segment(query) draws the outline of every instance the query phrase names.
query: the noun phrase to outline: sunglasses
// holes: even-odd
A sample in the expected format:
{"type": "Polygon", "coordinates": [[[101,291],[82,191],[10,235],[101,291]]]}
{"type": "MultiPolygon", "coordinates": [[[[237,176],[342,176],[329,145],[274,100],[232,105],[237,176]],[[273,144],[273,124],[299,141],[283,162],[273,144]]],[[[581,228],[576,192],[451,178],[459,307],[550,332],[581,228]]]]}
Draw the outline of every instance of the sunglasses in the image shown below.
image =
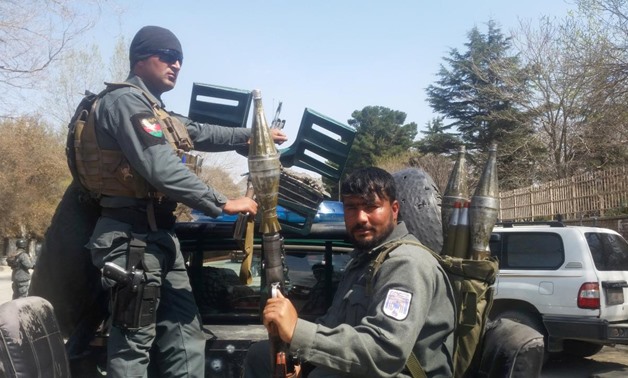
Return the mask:
{"type": "Polygon", "coordinates": [[[153,50],[148,53],[158,57],[160,61],[169,64],[173,64],[179,61],[182,65],[183,58],[182,54],[176,50],[170,49],[160,49],[156,50],[153,50]]]}

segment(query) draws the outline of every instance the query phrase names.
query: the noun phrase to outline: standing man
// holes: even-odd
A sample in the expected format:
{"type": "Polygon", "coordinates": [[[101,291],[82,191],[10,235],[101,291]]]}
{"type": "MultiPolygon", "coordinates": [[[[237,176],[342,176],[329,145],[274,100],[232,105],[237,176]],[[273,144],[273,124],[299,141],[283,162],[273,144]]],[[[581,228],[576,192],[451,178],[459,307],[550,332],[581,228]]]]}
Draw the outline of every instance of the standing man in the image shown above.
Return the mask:
{"type": "MultiPolygon", "coordinates": [[[[356,171],[342,183],[341,190],[347,234],[355,247],[332,303],[326,314],[313,323],[298,318],[295,308],[289,300],[283,297],[269,299],[263,311],[263,323],[268,328],[275,325],[282,340],[289,344],[290,352],[302,361],[303,371],[312,369],[307,377],[409,377],[404,365],[411,353],[415,354],[428,377],[452,377],[453,337],[455,318],[452,290],[445,273],[427,249],[416,245],[402,244],[390,253],[369,284],[369,265],[385,244],[397,240],[418,240],[408,232],[404,222],[397,222],[399,209],[393,177],[382,169],[372,167],[356,171]]],[[[270,376],[260,366],[270,369],[268,342],[256,343],[249,351],[245,364],[245,377],[266,377],[270,376]]]]}
{"type": "Polygon", "coordinates": [[[7,263],[12,269],[12,284],[13,294],[12,299],[15,299],[27,296],[30,282],[30,269],[33,269],[34,265],[26,249],[28,245],[27,241],[24,239],[17,239],[16,244],[17,250],[12,254],[7,257],[7,263]]]}
{"type": "MultiPolygon", "coordinates": [[[[103,286],[112,290],[112,324],[108,340],[107,375],[111,377],[146,377],[151,347],[159,357],[155,363],[160,377],[203,377],[205,340],[178,240],[173,230],[175,219],[173,212],[179,202],[213,216],[243,212],[257,213],[257,204],[248,198],[229,199],[204,183],[182,161],[190,162],[194,157],[189,150],[222,151],[247,145],[251,130],[200,124],[165,110],[160,95],[174,88],[183,60],[181,44],[172,31],[156,26],[146,26],[138,31],[130,45],[130,74],[125,82],[109,86],[110,91],[100,98],[94,111],[94,122],[86,122],[72,155],[80,182],[100,203],[101,215],[86,247],[90,249],[93,264],[105,272],[112,267],[126,270],[130,283],[103,277],[103,286]]],[[[286,135],[275,130],[273,136],[276,143],[286,141],[286,135]]]]}

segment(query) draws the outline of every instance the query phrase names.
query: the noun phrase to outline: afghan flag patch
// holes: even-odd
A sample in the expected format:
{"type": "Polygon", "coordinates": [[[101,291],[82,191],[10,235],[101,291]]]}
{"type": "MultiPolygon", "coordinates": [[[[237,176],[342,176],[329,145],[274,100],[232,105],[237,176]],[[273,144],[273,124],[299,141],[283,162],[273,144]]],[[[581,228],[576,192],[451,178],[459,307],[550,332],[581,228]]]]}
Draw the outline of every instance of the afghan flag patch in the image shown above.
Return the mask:
{"type": "Polygon", "coordinates": [[[150,117],[152,118],[145,118],[141,120],[141,124],[144,131],[155,137],[159,138],[163,137],[163,132],[161,128],[161,126],[158,119],[154,117],[150,117]]]}
{"type": "Polygon", "coordinates": [[[151,113],[139,113],[132,116],[131,119],[132,123],[141,142],[144,147],[149,147],[153,145],[165,143],[164,133],[159,119],[151,113]]]}

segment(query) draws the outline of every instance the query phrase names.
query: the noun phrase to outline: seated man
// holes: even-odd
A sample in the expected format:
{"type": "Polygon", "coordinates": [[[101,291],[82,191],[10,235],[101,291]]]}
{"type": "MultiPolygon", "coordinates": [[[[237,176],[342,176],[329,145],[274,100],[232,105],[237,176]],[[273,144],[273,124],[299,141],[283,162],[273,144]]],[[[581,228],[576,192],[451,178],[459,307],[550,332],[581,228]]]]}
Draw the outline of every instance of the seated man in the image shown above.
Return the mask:
{"type": "MultiPolygon", "coordinates": [[[[293,304],[280,294],[278,298],[269,299],[263,311],[263,322],[267,329],[275,326],[282,341],[289,344],[289,351],[301,361],[303,370],[309,372],[308,377],[333,377],[350,376],[373,377],[385,376],[410,377],[405,363],[413,352],[428,377],[452,377],[453,335],[455,317],[452,290],[445,273],[427,249],[414,245],[402,244],[390,253],[368,285],[370,264],[385,244],[399,239],[416,241],[403,222],[397,222],[399,209],[393,177],[384,170],[372,167],[356,171],[342,183],[341,191],[347,235],[355,247],[331,306],[326,314],[313,323],[299,318],[293,304]]],[[[245,362],[244,377],[271,377],[271,360],[269,343],[264,341],[251,346],[245,362]]]]}

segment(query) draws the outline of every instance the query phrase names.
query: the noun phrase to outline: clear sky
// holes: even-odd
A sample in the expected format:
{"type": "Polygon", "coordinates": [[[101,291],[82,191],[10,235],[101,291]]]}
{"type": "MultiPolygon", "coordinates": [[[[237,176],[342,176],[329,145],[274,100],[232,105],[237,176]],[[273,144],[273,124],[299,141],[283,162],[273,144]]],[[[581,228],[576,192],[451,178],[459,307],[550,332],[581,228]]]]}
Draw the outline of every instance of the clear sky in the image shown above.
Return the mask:
{"type": "Polygon", "coordinates": [[[370,105],[383,106],[407,113],[406,122],[416,122],[420,131],[434,116],[426,101],[425,88],[434,82],[441,63],[451,48],[463,48],[467,40],[467,32],[476,25],[484,33],[489,19],[495,20],[505,33],[518,26],[519,19],[536,20],[542,15],[563,18],[574,5],[562,0],[429,0],[371,1],[365,0],[307,1],[247,1],[137,0],[128,5],[122,16],[104,16],[98,27],[86,36],[102,46],[102,53],[106,58],[118,35],[126,35],[129,41],[138,29],[145,25],[159,25],[170,29],[177,35],[183,45],[184,61],[177,87],[162,96],[168,108],[187,115],[193,82],[199,82],[243,89],[261,89],[267,117],[270,122],[279,100],[283,102],[281,118],[286,119],[286,131],[290,137],[295,138],[304,108],[308,107],[331,118],[346,124],[352,112],[370,105]]]}
{"type": "Polygon", "coordinates": [[[179,37],[184,49],[184,62],[177,87],[162,97],[171,110],[187,114],[193,81],[245,89],[261,89],[268,119],[272,118],[278,101],[283,101],[282,118],[287,119],[286,132],[296,131],[305,106],[346,124],[353,111],[373,104],[406,112],[406,122],[416,122],[420,129],[434,116],[426,102],[425,87],[435,82],[439,67],[451,47],[462,48],[468,31],[476,25],[485,33],[488,19],[497,21],[505,33],[517,26],[519,18],[536,20],[541,15],[564,17],[574,6],[561,0],[538,0],[516,1],[501,0],[373,1],[362,0],[310,1],[190,1],[139,0],[131,3],[121,17],[104,16],[98,28],[92,32],[94,41],[102,45],[104,56],[121,33],[130,39],[138,29],[149,24],[170,28],[179,37]]]}

